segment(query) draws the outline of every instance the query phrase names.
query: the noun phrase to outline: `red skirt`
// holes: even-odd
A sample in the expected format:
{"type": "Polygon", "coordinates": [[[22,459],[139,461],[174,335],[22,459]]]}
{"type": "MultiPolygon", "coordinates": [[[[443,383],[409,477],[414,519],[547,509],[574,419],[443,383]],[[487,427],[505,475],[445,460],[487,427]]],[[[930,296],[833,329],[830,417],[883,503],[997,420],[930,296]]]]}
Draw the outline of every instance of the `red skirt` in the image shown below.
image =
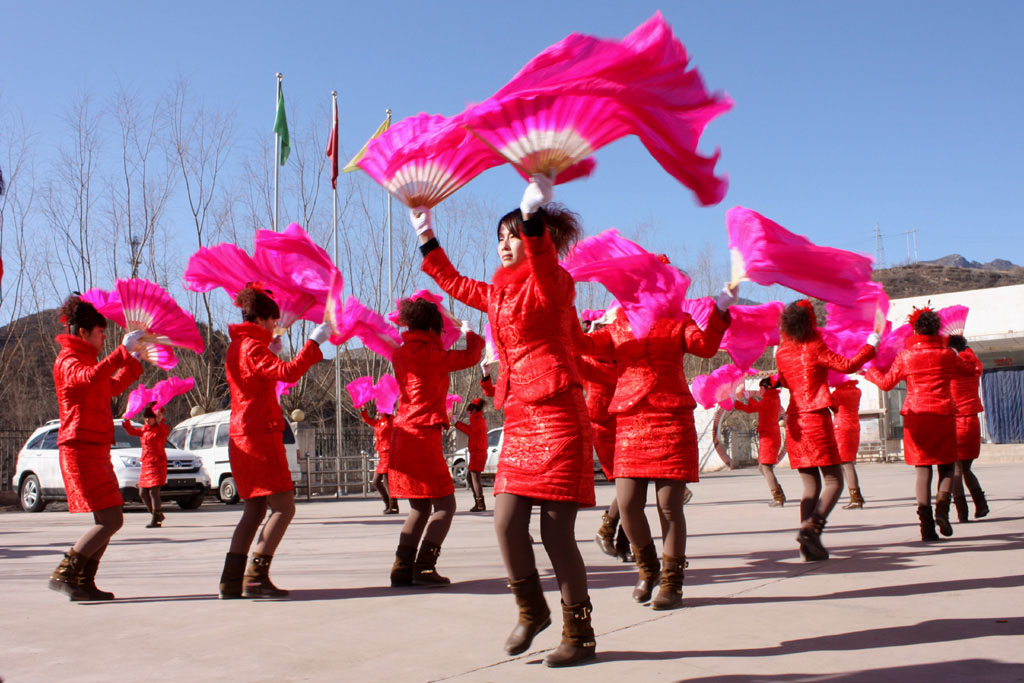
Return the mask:
{"type": "Polygon", "coordinates": [[[388,466],[388,486],[391,497],[401,499],[424,499],[439,498],[454,494],[454,487],[451,475],[443,454],[443,431],[441,427],[420,427],[395,423],[393,430],[392,444],[388,466]]]}
{"type": "Polygon", "coordinates": [[[468,467],[468,471],[473,472],[482,473],[485,467],[487,458],[487,449],[474,450],[470,449],[470,457],[468,467]]]}
{"type": "Polygon", "coordinates": [[[507,493],[540,500],[573,501],[582,506],[593,506],[595,502],[593,465],[593,437],[582,389],[576,385],[542,402],[528,404],[520,402],[514,394],[508,396],[504,407],[505,417],[503,445],[498,464],[494,487],[494,494],[507,493]]]}
{"type": "Polygon", "coordinates": [[[825,408],[817,411],[803,413],[789,412],[786,418],[786,431],[787,449],[792,469],[832,466],[841,463],[830,410],[825,408]]]}
{"type": "Polygon", "coordinates": [[[955,463],[957,459],[957,447],[956,416],[950,415],[918,414],[904,415],[904,456],[906,464],[914,466],[926,466],[955,463]]]}
{"type": "Polygon", "coordinates": [[[161,487],[165,485],[167,480],[167,461],[166,456],[162,457],[148,457],[144,454],[141,463],[141,471],[138,483],[139,488],[144,488],[161,487]]]}
{"type": "Polygon", "coordinates": [[[121,506],[124,502],[112,464],[110,445],[74,441],[58,446],[59,460],[70,513],[93,512],[121,506]]]}
{"type": "Polygon", "coordinates": [[[614,415],[607,420],[592,423],[594,438],[594,447],[604,474],[608,480],[614,480],[614,458],[616,431],[616,420],[614,415]]]}
{"type": "Polygon", "coordinates": [[[957,416],[956,421],[957,460],[971,460],[979,458],[981,441],[980,421],[977,415],[957,416]]]}
{"type": "Polygon", "coordinates": [[[230,436],[228,450],[232,473],[239,497],[246,500],[295,490],[280,433],[276,432],[269,432],[264,436],[253,438],[249,436],[230,436]]]}
{"type": "Polygon", "coordinates": [[[629,410],[616,415],[616,437],[614,455],[614,477],[650,479],[668,479],[695,482],[699,481],[698,444],[692,409],[681,412],[665,412],[654,408],[644,399],[629,410]]]}
{"type": "Polygon", "coordinates": [[[378,459],[375,474],[387,474],[389,470],[389,450],[377,451],[378,459]]]}
{"type": "Polygon", "coordinates": [[[852,428],[835,428],[835,432],[841,463],[852,463],[856,462],[860,440],[859,424],[852,428]]]}
{"type": "Polygon", "coordinates": [[[781,432],[778,430],[763,433],[759,433],[758,450],[758,463],[762,465],[774,465],[778,464],[781,445],[781,432]]]}

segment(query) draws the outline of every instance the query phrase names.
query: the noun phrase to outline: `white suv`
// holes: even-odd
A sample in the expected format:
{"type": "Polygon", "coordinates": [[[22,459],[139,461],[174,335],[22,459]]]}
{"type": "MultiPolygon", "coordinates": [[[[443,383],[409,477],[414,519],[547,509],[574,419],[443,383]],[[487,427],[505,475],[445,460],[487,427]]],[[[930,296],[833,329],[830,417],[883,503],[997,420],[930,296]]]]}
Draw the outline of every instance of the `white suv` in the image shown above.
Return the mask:
{"type": "MultiPolygon", "coordinates": [[[[50,501],[67,500],[57,446],[59,420],[52,420],[33,432],[19,453],[12,482],[19,495],[21,507],[28,512],[41,512],[50,501]]],[[[209,478],[203,471],[201,461],[190,453],[181,451],[167,444],[168,476],[167,483],[161,490],[161,499],[175,501],[183,509],[199,508],[210,486],[209,478]]],[[[115,442],[111,448],[111,459],[121,492],[126,501],[139,500],[138,479],[141,472],[141,447],[139,438],[128,434],[119,421],[115,421],[115,442]]]]}
{"type": "MultiPolygon", "coordinates": [[[[184,420],[173,429],[169,437],[169,442],[177,448],[186,449],[199,457],[205,471],[216,490],[218,498],[224,503],[233,504],[238,503],[239,497],[232,474],[228,453],[230,410],[225,410],[204,414],[184,420]]],[[[283,437],[286,455],[293,482],[297,484],[301,478],[299,463],[300,454],[295,435],[289,422],[285,419],[285,427],[283,437]]]]}

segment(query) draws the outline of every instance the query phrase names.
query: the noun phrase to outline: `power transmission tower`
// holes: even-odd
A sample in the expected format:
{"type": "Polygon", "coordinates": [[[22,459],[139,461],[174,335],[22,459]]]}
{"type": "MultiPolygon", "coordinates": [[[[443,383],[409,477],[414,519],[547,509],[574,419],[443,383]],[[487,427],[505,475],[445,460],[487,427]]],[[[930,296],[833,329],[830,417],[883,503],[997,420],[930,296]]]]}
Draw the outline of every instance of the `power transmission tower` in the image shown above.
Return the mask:
{"type": "Polygon", "coordinates": [[[876,256],[877,268],[885,268],[884,246],[883,245],[882,234],[880,230],[880,225],[876,223],[875,231],[876,249],[876,256]]]}

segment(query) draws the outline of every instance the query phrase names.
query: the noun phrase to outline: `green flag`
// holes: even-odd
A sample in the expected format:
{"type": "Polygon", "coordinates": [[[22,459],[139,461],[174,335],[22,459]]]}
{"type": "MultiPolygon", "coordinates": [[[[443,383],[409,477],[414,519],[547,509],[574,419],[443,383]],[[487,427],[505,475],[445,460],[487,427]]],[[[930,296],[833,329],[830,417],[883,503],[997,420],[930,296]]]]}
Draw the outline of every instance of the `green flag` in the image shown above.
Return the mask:
{"type": "Polygon", "coordinates": [[[279,80],[278,87],[278,99],[276,115],[274,127],[274,132],[279,135],[280,144],[279,147],[279,163],[283,166],[286,162],[290,152],[289,134],[286,117],[283,90],[283,86],[279,80]]]}

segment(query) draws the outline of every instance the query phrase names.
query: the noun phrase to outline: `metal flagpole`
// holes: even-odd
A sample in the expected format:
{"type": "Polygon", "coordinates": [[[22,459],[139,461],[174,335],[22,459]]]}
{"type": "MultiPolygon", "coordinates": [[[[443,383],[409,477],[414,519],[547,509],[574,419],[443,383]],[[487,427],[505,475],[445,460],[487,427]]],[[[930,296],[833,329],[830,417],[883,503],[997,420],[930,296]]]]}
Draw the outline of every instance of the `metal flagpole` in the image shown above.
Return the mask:
{"type": "MultiPolygon", "coordinates": [[[[388,235],[388,260],[389,282],[389,293],[388,306],[391,306],[394,301],[393,260],[392,237],[392,198],[390,193],[385,190],[387,197],[387,213],[388,235]]],[[[386,113],[388,128],[390,128],[392,113],[391,109],[386,109],[386,113]]]]}
{"type": "MultiPolygon", "coordinates": [[[[275,127],[274,175],[273,223],[272,227],[273,231],[277,232],[278,222],[278,187],[280,160],[280,136],[275,127]]],[[[275,113],[280,102],[283,74],[279,72],[276,74],[277,80],[277,85],[275,103],[275,113]]]]}
{"type": "MultiPolygon", "coordinates": [[[[336,448],[339,461],[339,471],[342,456],[343,426],[343,414],[341,400],[341,347],[336,345],[335,374],[336,430],[336,448]]],[[[333,188],[333,221],[334,243],[334,262],[336,266],[339,261],[340,255],[338,221],[338,202],[336,184],[333,188]]],[[[337,108],[337,92],[332,90],[333,117],[332,130],[338,119],[337,108]]],[[[335,142],[334,154],[338,156],[337,142],[335,142]]]]}

